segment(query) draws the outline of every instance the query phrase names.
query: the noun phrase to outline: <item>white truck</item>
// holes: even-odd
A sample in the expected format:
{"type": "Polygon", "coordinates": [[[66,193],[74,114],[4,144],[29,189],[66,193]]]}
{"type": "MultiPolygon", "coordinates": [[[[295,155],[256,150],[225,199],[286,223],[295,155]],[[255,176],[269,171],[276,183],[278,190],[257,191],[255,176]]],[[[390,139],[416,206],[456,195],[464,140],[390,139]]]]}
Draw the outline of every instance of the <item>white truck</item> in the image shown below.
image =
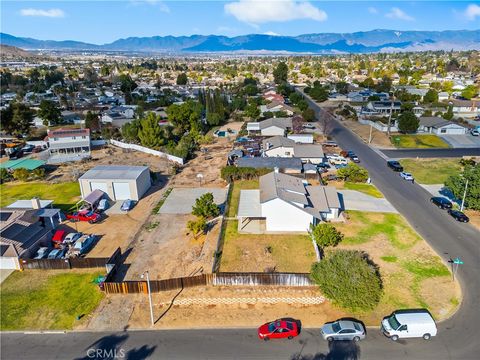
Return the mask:
{"type": "Polygon", "coordinates": [[[422,338],[428,341],[432,336],[436,336],[437,332],[437,328],[434,320],[429,312],[423,309],[418,310],[400,310],[396,311],[389,316],[383,319],[381,325],[381,329],[384,334],[392,340],[396,341],[401,338],[422,338]]]}

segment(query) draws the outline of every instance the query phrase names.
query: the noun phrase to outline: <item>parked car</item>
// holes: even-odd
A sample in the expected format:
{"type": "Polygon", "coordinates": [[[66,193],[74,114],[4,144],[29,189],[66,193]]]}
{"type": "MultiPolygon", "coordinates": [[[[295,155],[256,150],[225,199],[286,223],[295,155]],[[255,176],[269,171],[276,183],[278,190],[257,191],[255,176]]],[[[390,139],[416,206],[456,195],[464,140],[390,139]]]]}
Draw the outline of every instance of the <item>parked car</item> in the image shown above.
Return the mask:
{"type": "Polygon", "coordinates": [[[350,155],[351,160],[355,163],[360,163],[360,159],[355,154],[351,156],[350,155]]]}
{"type": "Polygon", "coordinates": [[[134,206],[134,201],[130,199],[128,199],[124,201],[121,206],[121,211],[123,211],[127,212],[133,208],[134,206]]]}
{"type": "Polygon", "coordinates": [[[388,161],[387,162],[387,166],[391,168],[393,170],[397,172],[403,172],[404,169],[403,168],[399,162],[395,160],[390,160],[388,161]]]}
{"type": "Polygon", "coordinates": [[[471,133],[472,136],[480,136],[480,131],[476,129],[472,129],[470,133],[471,133]]]}
{"type": "Polygon", "coordinates": [[[326,340],[330,341],[337,340],[341,340],[358,341],[365,338],[365,330],[364,326],[360,323],[355,321],[347,320],[341,320],[330,323],[325,323],[320,330],[322,337],[326,340]]]}
{"type": "Polygon", "coordinates": [[[460,222],[464,222],[465,223],[469,222],[469,217],[464,214],[463,212],[455,210],[449,209],[448,212],[454,219],[460,222]]]}
{"type": "Polygon", "coordinates": [[[337,157],[333,157],[333,156],[329,158],[329,162],[334,165],[343,164],[347,165],[348,161],[343,157],[339,156],[337,157]]]}
{"type": "Polygon", "coordinates": [[[49,253],[49,248],[47,247],[40,247],[37,252],[36,255],[33,259],[43,259],[47,257],[49,253]]]}
{"type": "Polygon", "coordinates": [[[69,214],[66,215],[66,218],[72,222],[83,221],[85,221],[91,223],[95,223],[99,221],[101,217],[99,214],[94,212],[87,209],[69,214]]]}
{"type": "Polygon", "coordinates": [[[340,152],[340,155],[347,158],[350,157],[355,156],[355,153],[351,150],[345,151],[347,150],[344,150],[340,152]]]}
{"type": "Polygon", "coordinates": [[[321,145],[328,147],[334,147],[338,146],[336,142],[332,141],[327,141],[325,142],[321,145]]]}
{"type": "Polygon", "coordinates": [[[23,155],[24,154],[22,150],[13,150],[9,155],[9,159],[12,160],[20,159],[23,155]]]}
{"type": "Polygon", "coordinates": [[[414,179],[411,173],[405,172],[401,172],[400,175],[404,180],[410,181],[414,181],[414,179]]]}
{"type": "Polygon", "coordinates": [[[53,250],[49,253],[47,258],[50,259],[57,259],[62,258],[67,250],[66,246],[65,248],[59,249],[55,249],[53,250]]]}
{"type": "Polygon", "coordinates": [[[275,321],[264,324],[258,328],[258,337],[263,340],[267,341],[271,339],[287,338],[290,339],[299,335],[299,329],[297,324],[295,321],[285,320],[275,320],[275,321]]]}
{"type": "Polygon", "coordinates": [[[443,197],[433,197],[429,200],[438,207],[442,209],[452,209],[452,203],[447,199],[443,197]]]}
{"type": "Polygon", "coordinates": [[[43,151],[45,149],[41,146],[36,146],[32,151],[32,153],[38,153],[43,151]]]}
{"type": "Polygon", "coordinates": [[[101,212],[107,210],[109,207],[109,203],[107,199],[101,199],[99,202],[98,206],[97,206],[96,210],[101,212]]]}
{"type": "Polygon", "coordinates": [[[54,234],[52,238],[52,241],[55,247],[57,247],[64,243],[63,242],[65,237],[65,231],[63,230],[57,230],[54,234]]]}
{"type": "Polygon", "coordinates": [[[321,164],[317,164],[317,168],[329,169],[331,168],[330,164],[326,163],[319,163],[321,164]]]}
{"type": "Polygon", "coordinates": [[[313,129],[311,130],[315,129],[315,125],[314,124],[306,123],[307,124],[303,124],[302,127],[305,129],[313,129]]]}
{"type": "Polygon", "coordinates": [[[74,246],[69,249],[68,254],[69,257],[78,256],[85,254],[91,248],[95,241],[95,235],[83,235],[81,238],[76,241],[74,246]]]}
{"type": "Polygon", "coordinates": [[[433,336],[436,336],[437,332],[437,328],[434,320],[428,311],[420,309],[421,310],[406,310],[396,311],[389,316],[383,319],[381,325],[381,329],[384,334],[385,335],[394,341],[396,341],[401,338],[414,338],[423,337],[423,339],[428,340],[433,336]]]}
{"type": "Polygon", "coordinates": [[[65,243],[68,244],[74,244],[83,234],[78,232],[75,232],[67,234],[64,240],[65,243]]]}
{"type": "Polygon", "coordinates": [[[30,145],[28,144],[24,146],[21,150],[25,154],[27,154],[32,153],[35,147],[34,145],[30,145]]]}

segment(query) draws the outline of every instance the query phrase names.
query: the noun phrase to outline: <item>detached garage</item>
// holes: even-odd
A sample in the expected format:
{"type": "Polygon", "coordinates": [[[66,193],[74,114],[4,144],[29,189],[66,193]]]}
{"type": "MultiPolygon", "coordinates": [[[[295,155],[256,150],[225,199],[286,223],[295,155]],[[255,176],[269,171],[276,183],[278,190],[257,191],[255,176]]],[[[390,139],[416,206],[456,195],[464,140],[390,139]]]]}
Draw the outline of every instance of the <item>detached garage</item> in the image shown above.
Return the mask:
{"type": "Polygon", "coordinates": [[[110,199],[116,201],[129,199],[138,201],[147,191],[151,185],[150,172],[148,167],[144,166],[98,166],[86,172],[86,173],[79,178],[80,188],[83,199],[94,190],[100,190],[108,195],[110,199]]]}

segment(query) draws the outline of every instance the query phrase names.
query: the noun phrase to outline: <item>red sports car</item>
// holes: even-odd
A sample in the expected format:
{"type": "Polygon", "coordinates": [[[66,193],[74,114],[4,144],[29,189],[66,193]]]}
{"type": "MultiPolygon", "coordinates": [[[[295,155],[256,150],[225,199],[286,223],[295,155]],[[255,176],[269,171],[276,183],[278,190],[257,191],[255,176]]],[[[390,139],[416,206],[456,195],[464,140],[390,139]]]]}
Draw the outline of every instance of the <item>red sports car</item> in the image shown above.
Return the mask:
{"type": "Polygon", "coordinates": [[[276,320],[274,321],[260,326],[258,330],[258,334],[259,338],[266,341],[271,339],[282,338],[286,338],[291,339],[299,334],[299,329],[297,324],[295,321],[283,320],[276,320]]]}
{"type": "Polygon", "coordinates": [[[87,221],[90,223],[94,223],[99,221],[100,220],[100,216],[99,214],[92,211],[86,210],[80,210],[82,211],[75,212],[71,214],[67,214],[66,217],[69,220],[73,222],[82,221],[87,221]]]}

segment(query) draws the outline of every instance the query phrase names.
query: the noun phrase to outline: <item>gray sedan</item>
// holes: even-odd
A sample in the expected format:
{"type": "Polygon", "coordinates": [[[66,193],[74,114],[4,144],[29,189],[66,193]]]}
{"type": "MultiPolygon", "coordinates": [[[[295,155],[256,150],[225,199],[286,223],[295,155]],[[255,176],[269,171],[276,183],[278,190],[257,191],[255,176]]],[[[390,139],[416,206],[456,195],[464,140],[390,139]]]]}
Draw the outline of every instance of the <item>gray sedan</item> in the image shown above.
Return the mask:
{"type": "Polygon", "coordinates": [[[358,322],[347,320],[341,320],[331,323],[327,323],[322,327],[320,331],[324,339],[330,341],[337,340],[341,340],[358,341],[365,338],[365,330],[362,324],[358,322]]]}

